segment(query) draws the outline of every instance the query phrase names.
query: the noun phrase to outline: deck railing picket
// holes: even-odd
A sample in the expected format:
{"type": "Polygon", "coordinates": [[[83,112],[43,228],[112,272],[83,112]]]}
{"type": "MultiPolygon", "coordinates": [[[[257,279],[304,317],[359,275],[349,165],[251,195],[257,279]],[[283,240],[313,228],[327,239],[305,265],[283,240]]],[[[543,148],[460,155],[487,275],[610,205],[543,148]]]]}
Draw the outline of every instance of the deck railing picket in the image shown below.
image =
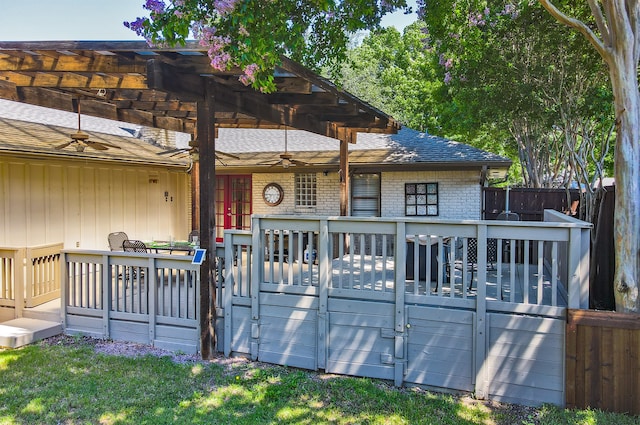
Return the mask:
{"type": "Polygon", "coordinates": [[[349,246],[349,266],[350,270],[349,275],[349,280],[347,288],[350,289],[354,289],[354,275],[353,270],[355,250],[355,238],[354,234],[350,233],[348,234],[349,246]]]}
{"type": "Polygon", "coordinates": [[[551,256],[552,260],[551,276],[552,282],[551,286],[552,290],[552,297],[551,306],[557,306],[558,304],[557,294],[558,290],[558,278],[557,280],[558,272],[558,242],[554,241],[552,244],[552,252],[551,256]]]}
{"type": "MultiPolygon", "coordinates": [[[[370,235],[371,252],[370,257],[371,255],[371,291],[375,291],[377,287],[376,271],[377,257],[376,252],[377,254],[376,247],[376,236],[373,234],[370,235]]],[[[382,290],[382,285],[381,288],[382,290]]]]}
{"type": "Polygon", "coordinates": [[[529,294],[530,290],[530,284],[529,267],[531,259],[530,256],[530,240],[523,240],[524,247],[523,270],[524,281],[523,286],[523,304],[530,304],[529,294]]]}
{"type": "Polygon", "coordinates": [[[509,265],[510,269],[509,277],[510,279],[510,302],[515,304],[516,300],[516,279],[518,271],[516,267],[516,259],[517,245],[515,239],[510,239],[509,265]]]}
{"type": "Polygon", "coordinates": [[[389,288],[386,280],[387,272],[387,263],[388,259],[387,248],[387,234],[383,234],[382,239],[382,275],[381,280],[383,287],[383,291],[391,291],[391,288],[389,288]]]}
{"type": "MultiPolygon", "coordinates": [[[[536,304],[542,305],[543,301],[544,277],[544,258],[541,254],[538,257],[538,270],[537,297],[536,304]]],[[[538,253],[544,252],[544,241],[538,241],[538,253]]]]}
{"type": "Polygon", "coordinates": [[[501,271],[497,275],[497,297],[500,301],[504,299],[504,289],[502,285],[502,277],[503,273],[502,273],[503,247],[503,239],[498,237],[497,241],[496,264],[497,270],[501,271]]]}

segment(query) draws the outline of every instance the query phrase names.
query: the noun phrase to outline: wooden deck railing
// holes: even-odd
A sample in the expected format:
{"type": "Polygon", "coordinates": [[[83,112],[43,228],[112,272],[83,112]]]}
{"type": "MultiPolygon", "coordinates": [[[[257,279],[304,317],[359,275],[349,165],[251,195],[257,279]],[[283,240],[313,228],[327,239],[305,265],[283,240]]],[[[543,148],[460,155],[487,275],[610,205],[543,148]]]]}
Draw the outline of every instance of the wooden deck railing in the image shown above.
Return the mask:
{"type": "Polygon", "coordinates": [[[225,232],[225,279],[219,286],[223,325],[218,324],[218,349],[229,355],[235,352],[262,361],[342,374],[391,379],[398,385],[409,383],[461,391],[473,391],[477,397],[529,404],[549,403],[564,404],[564,327],[568,308],[588,308],[589,225],[548,212],[548,222],[451,221],[404,218],[310,217],[296,216],[254,216],[251,232],[225,232]]]}
{"type": "Polygon", "coordinates": [[[490,307],[500,309],[499,305],[506,303],[553,307],[588,308],[589,225],[554,211],[546,211],[545,222],[458,221],[431,221],[408,219],[363,218],[343,217],[338,218],[289,216],[254,217],[252,231],[225,232],[226,264],[234,264],[235,268],[227,268],[225,282],[233,282],[233,296],[250,297],[250,283],[297,287],[300,293],[317,291],[322,280],[330,290],[339,292],[368,291],[377,293],[383,298],[393,296],[396,285],[402,284],[407,295],[431,298],[433,303],[444,297],[457,300],[462,306],[481,297],[490,303],[490,307]],[[262,247],[252,252],[251,246],[262,247]]]}
{"type": "Polygon", "coordinates": [[[42,304],[60,297],[60,253],[64,247],[62,243],[20,248],[0,248],[0,307],[11,307],[15,309],[15,317],[22,317],[22,310],[42,304]]]}
{"type": "Polygon", "coordinates": [[[64,251],[61,272],[63,283],[62,299],[65,332],[87,334],[99,337],[153,344],[160,347],[188,352],[197,352],[199,348],[199,301],[200,273],[199,266],[191,263],[191,256],[152,254],[104,251],[73,251],[64,251]]]}

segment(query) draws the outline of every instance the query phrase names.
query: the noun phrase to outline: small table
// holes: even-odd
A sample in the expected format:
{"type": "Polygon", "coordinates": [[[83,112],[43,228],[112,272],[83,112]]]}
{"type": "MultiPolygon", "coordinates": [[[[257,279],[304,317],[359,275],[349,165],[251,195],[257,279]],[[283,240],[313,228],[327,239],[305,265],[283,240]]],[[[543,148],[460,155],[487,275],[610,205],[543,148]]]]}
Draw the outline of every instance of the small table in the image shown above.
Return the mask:
{"type": "Polygon", "coordinates": [[[196,249],[196,245],[192,243],[185,241],[176,241],[172,243],[167,241],[154,241],[150,242],[144,242],[148,249],[153,250],[157,253],[160,251],[169,251],[170,254],[175,251],[180,252],[184,252],[188,254],[192,254],[196,249]]]}

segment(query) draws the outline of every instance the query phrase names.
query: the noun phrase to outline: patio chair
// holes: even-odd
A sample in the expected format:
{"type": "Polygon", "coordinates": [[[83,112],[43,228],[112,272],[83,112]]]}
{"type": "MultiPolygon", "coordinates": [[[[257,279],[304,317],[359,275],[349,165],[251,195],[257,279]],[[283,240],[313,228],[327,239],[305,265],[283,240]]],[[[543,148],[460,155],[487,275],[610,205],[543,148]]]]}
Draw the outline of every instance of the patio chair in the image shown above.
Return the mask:
{"type": "MultiPolygon", "coordinates": [[[[477,246],[478,244],[476,238],[469,238],[467,245],[467,264],[470,265],[471,271],[471,277],[468,288],[472,290],[472,286],[474,277],[474,272],[477,265],[477,254],[478,250],[477,246]]],[[[497,239],[491,238],[487,240],[487,265],[488,269],[493,270],[497,261],[497,239]]]]}
{"type": "MultiPolygon", "coordinates": [[[[504,211],[499,213],[495,220],[512,221],[520,221],[520,218],[518,214],[513,212],[504,211]]],[[[503,255],[503,259],[508,258],[507,256],[511,253],[511,241],[507,239],[508,240],[503,240],[502,247],[503,255]]],[[[515,253],[512,254],[515,255],[515,253]]]]}
{"type": "Polygon", "coordinates": [[[149,252],[147,247],[144,243],[144,242],[137,240],[130,240],[126,239],[128,240],[123,241],[123,250],[126,252],[130,252],[147,253],[149,252]]]}
{"type": "Polygon", "coordinates": [[[129,239],[125,232],[112,232],[114,233],[109,233],[108,238],[108,243],[111,251],[123,251],[123,242],[129,239]]]}
{"type": "Polygon", "coordinates": [[[199,237],[200,235],[199,230],[193,230],[189,233],[188,237],[188,241],[189,243],[193,243],[194,241],[194,237],[197,237],[199,241],[199,237]]]}
{"type": "Polygon", "coordinates": [[[520,218],[518,214],[513,212],[508,212],[504,211],[500,213],[499,213],[495,220],[512,221],[520,221],[520,218]]]}

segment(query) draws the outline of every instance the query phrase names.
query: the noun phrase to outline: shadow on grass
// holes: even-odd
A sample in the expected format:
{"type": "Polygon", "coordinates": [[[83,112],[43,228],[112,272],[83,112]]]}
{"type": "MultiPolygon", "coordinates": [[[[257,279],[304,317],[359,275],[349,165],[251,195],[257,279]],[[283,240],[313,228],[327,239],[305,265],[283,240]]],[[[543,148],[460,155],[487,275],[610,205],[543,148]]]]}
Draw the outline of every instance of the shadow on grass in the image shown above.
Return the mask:
{"type": "Polygon", "coordinates": [[[561,423],[636,424],[635,419],[616,415],[609,421],[599,412],[568,412],[557,408],[537,409],[488,403],[437,394],[414,388],[396,388],[383,381],[330,375],[246,361],[197,362],[177,363],[170,357],[145,356],[132,358],[97,353],[91,339],[67,339],[53,345],[43,344],[29,346],[22,349],[0,351],[0,423],[17,424],[97,423],[104,424],[402,424],[526,424],[561,423]]]}

